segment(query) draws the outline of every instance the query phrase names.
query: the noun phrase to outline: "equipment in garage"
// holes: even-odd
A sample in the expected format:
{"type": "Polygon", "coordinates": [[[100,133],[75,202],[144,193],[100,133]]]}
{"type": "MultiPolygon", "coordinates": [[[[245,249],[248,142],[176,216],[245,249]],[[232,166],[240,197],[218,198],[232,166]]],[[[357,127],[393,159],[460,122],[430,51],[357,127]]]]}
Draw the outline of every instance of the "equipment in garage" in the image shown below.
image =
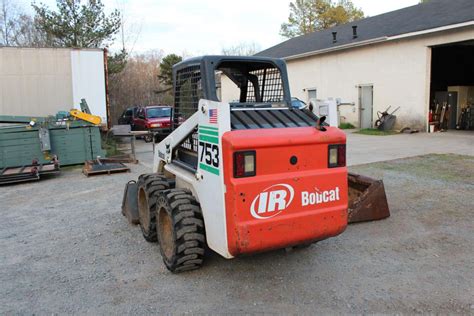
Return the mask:
{"type": "MultiPolygon", "coordinates": [[[[448,92],[441,91],[436,93],[436,97],[432,104],[433,104],[430,109],[430,125],[433,126],[433,131],[444,131],[452,129],[470,130],[474,129],[472,119],[471,110],[472,106],[466,99],[460,100],[458,97],[458,92],[448,92]]],[[[468,92],[470,87],[458,87],[456,88],[461,91],[466,88],[468,92]]],[[[474,91],[474,86],[472,90],[474,91]]]]}
{"type": "Polygon", "coordinates": [[[438,125],[438,130],[456,129],[457,123],[458,94],[455,92],[449,92],[439,91],[435,93],[435,116],[434,118],[438,125]]]}
{"type": "Polygon", "coordinates": [[[474,111],[473,106],[469,105],[466,108],[462,109],[462,111],[460,119],[460,123],[459,128],[462,130],[474,130],[474,111]]]}
{"type": "Polygon", "coordinates": [[[431,100],[429,112],[430,131],[445,131],[457,129],[463,129],[470,130],[472,125],[468,123],[470,112],[474,103],[474,40],[467,41],[432,47],[431,70],[431,100]]]}
{"type": "Polygon", "coordinates": [[[474,86],[451,86],[447,89],[452,93],[456,93],[458,97],[457,96],[457,101],[456,110],[457,108],[456,127],[457,129],[466,130],[474,130],[474,119],[473,115],[472,110],[474,103],[474,86]]]}
{"type": "Polygon", "coordinates": [[[206,56],[186,60],[173,67],[175,101],[172,133],[156,146],[153,173],[141,175],[136,182],[127,182],[121,211],[131,223],[139,222],[144,238],[148,241],[158,241],[163,260],[167,268],[173,272],[196,269],[202,265],[206,246],[226,258],[281,248],[307,245],[342,233],[349,222],[384,219],[390,215],[382,182],[356,175],[348,176],[346,164],[346,137],[344,132],[333,126],[324,126],[324,117],[318,118],[310,110],[292,108],[286,69],[284,60],[258,57],[206,56]],[[216,74],[227,76],[240,89],[240,99],[234,103],[220,102],[217,97],[215,80],[216,74]]]}

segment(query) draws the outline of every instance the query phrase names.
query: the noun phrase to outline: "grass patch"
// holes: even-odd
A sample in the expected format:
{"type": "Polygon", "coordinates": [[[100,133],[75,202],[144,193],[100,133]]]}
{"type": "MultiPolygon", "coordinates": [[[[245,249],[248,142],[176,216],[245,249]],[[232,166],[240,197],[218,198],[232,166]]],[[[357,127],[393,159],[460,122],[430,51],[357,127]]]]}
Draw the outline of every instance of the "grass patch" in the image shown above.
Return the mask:
{"type": "Polygon", "coordinates": [[[460,184],[464,184],[469,186],[473,186],[474,182],[469,175],[472,173],[474,162],[474,157],[470,156],[450,154],[430,154],[426,155],[405,158],[350,167],[350,171],[362,174],[371,174],[375,169],[378,173],[375,177],[383,177],[384,173],[393,173],[401,175],[404,174],[417,179],[430,179],[445,182],[446,186],[450,182],[460,184]]]}
{"type": "Polygon", "coordinates": [[[349,123],[341,123],[339,126],[340,129],[354,129],[356,128],[353,124],[349,123]]]}
{"type": "Polygon", "coordinates": [[[384,136],[398,134],[398,132],[396,131],[391,130],[389,131],[383,131],[376,129],[372,128],[369,128],[365,129],[361,129],[354,133],[366,135],[380,136],[384,136]]]}

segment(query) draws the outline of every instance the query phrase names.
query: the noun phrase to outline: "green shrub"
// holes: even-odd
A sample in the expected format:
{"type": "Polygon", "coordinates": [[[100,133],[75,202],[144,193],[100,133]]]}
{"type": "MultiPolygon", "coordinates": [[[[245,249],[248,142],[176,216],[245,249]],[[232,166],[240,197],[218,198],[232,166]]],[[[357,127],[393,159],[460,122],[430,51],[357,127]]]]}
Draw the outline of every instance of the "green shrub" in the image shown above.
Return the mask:
{"type": "Polygon", "coordinates": [[[356,128],[353,124],[349,123],[340,123],[339,128],[342,129],[354,129],[356,128]]]}

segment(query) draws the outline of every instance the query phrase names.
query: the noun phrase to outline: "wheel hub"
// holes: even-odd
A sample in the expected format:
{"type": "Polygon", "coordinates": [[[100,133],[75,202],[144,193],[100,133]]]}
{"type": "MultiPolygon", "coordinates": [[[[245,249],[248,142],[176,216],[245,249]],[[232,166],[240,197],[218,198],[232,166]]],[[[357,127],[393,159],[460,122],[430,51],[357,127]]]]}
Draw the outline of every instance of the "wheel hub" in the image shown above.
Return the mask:
{"type": "Polygon", "coordinates": [[[139,191],[138,200],[138,205],[139,217],[140,223],[143,228],[145,228],[149,227],[149,224],[150,220],[148,214],[149,216],[149,208],[148,204],[147,195],[144,189],[142,187],[139,191]]]}
{"type": "Polygon", "coordinates": [[[174,250],[173,226],[171,218],[168,214],[164,208],[161,208],[159,212],[158,224],[159,226],[158,232],[159,234],[160,245],[167,259],[172,258],[174,250]]]}

